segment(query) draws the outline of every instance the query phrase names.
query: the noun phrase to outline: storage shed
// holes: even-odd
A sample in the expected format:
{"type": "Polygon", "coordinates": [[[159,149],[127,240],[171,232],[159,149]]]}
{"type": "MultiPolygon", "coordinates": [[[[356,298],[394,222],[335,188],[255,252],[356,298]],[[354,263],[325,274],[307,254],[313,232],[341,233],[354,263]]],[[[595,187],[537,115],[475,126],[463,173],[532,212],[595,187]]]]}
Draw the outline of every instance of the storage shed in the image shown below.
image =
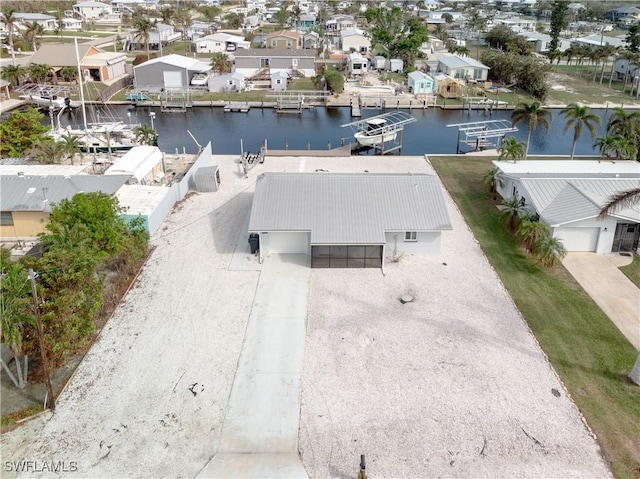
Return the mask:
{"type": "Polygon", "coordinates": [[[199,192],[213,192],[217,191],[220,184],[220,177],[219,168],[216,164],[212,166],[207,166],[199,168],[194,174],[195,189],[199,192]]]}
{"type": "Polygon", "coordinates": [[[147,184],[162,183],[165,175],[163,164],[163,154],[157,146],[135,146],[105,171],[104,175],[130,175],[131,177],[127,184],[147,184]]]}

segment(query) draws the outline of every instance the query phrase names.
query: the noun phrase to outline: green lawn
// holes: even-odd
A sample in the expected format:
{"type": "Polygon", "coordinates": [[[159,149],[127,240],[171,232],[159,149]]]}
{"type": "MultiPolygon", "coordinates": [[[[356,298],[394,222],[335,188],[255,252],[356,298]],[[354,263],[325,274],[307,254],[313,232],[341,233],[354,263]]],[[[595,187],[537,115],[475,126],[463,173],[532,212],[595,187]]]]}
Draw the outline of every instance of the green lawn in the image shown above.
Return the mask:
{"type": "Polygon", "coordinates": [[[640,257],[635,254],[632,263],[619,269],[635,284],[640,288],[640,257]]]}
{"type": "Polygon", "coordinates": [[[635,362],[637,351],[561,265],[547,272],[525,255],[501,222],[495,203],[484,189],[481,178],[491,167],[491,157],[458,157],[431,157],[431,162],[460,209],[476,238],[545,352],[594,432],[616,477],[622,479],[637,478],[640,471],[640,388],[630,384],[626,377],[635,362]]]}

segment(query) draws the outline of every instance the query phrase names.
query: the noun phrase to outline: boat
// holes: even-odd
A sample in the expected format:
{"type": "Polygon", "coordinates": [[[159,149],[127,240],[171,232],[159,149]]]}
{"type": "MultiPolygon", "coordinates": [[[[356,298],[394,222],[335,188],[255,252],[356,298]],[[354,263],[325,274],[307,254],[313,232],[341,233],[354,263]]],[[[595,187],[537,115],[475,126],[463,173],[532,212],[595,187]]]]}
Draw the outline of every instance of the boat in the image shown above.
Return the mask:
{"type": "Polygon", "coordinates": [[[366,128],[356,132],[354,135],[355,140],[362,146],[372,147],[395,140],[397,135],[397,129],[388,127],[386,118],[377,117],[366,120],[366,128]]]}
{"type": "Polygon", "coordinates": [[[29,93],[20,96],[20,99],[27,101],[32,105],[38,108],[42,108],[57,111],[67,108],[69,109],[77,107],[77,105],[72,104],[70,97],[60,97],[57,95],[46,89],[42,89],[36,93],[29,93]]]}

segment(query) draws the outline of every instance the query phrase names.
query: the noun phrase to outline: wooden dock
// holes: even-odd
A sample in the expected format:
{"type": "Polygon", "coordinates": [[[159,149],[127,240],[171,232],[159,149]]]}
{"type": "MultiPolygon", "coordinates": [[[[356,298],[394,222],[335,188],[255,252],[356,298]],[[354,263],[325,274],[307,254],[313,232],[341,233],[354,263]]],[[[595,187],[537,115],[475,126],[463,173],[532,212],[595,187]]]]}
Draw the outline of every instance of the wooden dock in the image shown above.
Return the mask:
{"type": "Polygon", "coordinates": [[[224,112],[236,112],[247,113],[250,109],[250,107],[247,103],[231,102],[224,106],[224,112]]]}

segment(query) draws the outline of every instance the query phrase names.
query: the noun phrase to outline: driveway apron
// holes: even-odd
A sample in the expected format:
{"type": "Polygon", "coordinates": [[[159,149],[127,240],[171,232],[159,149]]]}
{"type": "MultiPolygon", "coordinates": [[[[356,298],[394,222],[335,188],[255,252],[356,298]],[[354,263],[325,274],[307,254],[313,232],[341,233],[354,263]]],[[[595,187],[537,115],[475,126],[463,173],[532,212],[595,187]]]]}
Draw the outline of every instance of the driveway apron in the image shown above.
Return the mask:
{"type": "Polygon", "coordinates": [[[300,401],[300,379],[304,350],[309,274],[308,255],[271,255],[264,260],[253,304],[222,430],[217,453],[197,477],[225,478],[308,478],[298,455],[298,436],[300,401]]]}

